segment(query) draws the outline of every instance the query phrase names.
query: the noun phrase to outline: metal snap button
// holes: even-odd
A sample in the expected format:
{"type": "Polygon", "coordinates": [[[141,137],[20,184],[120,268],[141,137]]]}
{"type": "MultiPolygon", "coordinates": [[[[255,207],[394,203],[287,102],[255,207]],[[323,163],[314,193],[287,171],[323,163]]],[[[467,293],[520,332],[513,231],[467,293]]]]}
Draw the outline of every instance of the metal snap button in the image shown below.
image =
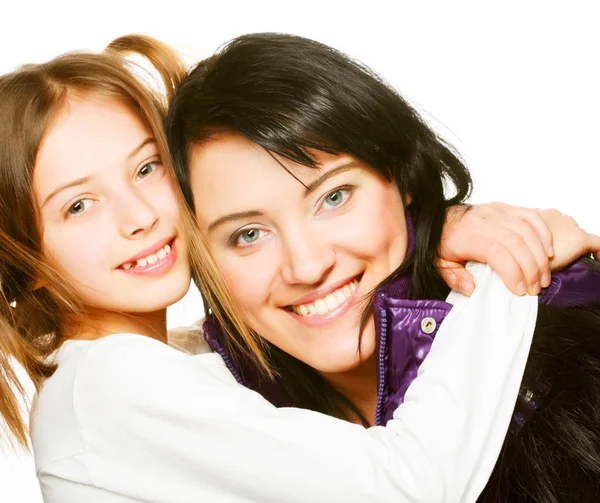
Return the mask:
{"type": "Polygon", "coordinates": [[[430,317],[425,317],[421,322],[421,328],[422,332],[426,334],[430,334],[434,332],[436,328],[436,322],[434,318],[430,317]]]}
{"type": "Polygon", "coordinates": [[[532,391],[529,389],[525,388],[523,396],[523,400],[527,403],[531,402],[531,399],[532,401],[534,395],[532,391]]]}

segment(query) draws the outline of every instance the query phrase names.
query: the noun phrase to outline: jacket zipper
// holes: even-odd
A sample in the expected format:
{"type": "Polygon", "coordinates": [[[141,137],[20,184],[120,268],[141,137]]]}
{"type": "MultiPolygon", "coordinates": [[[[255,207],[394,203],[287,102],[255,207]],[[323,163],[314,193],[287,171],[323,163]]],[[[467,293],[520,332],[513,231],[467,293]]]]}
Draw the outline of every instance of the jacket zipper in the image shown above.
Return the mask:
{"type": "Polygon", "coordinates": [[[378,366],[378,379],[377,400],[375,422],[376,425],[382,425],[383,407],[383,397],[385,386],[385,356],[387,340],[387,313],[385,309],[379,305],[382,303],[378,300],[383,298],[384,294],[380,294],[379,298],[376,302],[375,314],[376,320],[376,328],[379,332],[379,343],[378,366]]]}

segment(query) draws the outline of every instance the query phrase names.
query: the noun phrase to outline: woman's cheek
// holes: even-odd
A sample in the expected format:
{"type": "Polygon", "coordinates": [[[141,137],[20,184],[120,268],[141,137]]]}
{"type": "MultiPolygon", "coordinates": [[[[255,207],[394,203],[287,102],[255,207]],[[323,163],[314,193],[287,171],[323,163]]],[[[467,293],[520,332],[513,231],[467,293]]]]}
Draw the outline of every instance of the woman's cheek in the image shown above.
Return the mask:
{"type": "Polygon", "coordinates": [[[262,250],[259,250],[253,254],[235,257],[235,259],[227,261],[217,261],[217,266],[220,270],[225,281],[237,302],[243,309],[255,312],[262,306],[266,305],[268,300],[272,293],[273,278],[276,273],[275,260],[262,250]]]}

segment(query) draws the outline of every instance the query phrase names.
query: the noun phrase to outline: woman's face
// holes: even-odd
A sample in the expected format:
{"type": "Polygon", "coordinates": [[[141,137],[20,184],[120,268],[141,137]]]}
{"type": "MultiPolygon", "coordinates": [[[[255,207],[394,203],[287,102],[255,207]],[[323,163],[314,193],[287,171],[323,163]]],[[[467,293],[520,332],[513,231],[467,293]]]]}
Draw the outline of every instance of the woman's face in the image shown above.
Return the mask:
{"type": "Polygon", "coordinates": [[[36,160],[33,180],[35,194],[41,218],[42,248],[45,257],[75,289],[83,303],[91,308],[134,313],[148,313],[162,309],[181,298],[189,286],[190,274],[187,256],[187,248],[180,224],[178,205],[171,180],[161,162],[157,145],[152,134],[136,115],[117,100],[93,96],[69,99],[51,126],[42,143],[36,160]]]}
{"type": "MultiPolygon", "coordinates": [[[[358,352],[359,326],[364,304],[359,301],[399,266],[406,254],[407,236],[402,200],[397,188],[363,163],[347,155],[332,155],[313,151],[322,168],[316,170],[279,158],[289,173],[264,149],[235,134],[224,133],[203,144],[192,147],[190,174],[199,225],[206,234],[217,264],[251,328],[279,348],[325,374],[349,371],[361,363],[358,352]]],[[[374,324],[371,318],[365,330],[361,348],[363,361],[370,358],[375,350],[374,324]]]]}

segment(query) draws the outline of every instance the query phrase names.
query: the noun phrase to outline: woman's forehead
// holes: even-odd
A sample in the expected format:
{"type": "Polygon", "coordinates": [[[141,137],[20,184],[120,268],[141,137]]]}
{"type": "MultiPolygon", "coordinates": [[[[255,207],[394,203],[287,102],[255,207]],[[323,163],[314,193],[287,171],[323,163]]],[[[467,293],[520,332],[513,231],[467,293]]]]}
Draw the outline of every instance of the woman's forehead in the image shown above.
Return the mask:
{"type": "Polygon", "coordinates": [[[269,210],[283,207],[297,201],[303,201],[310,193],[310,187],[327,173],[356,163],[349,155],[337,156],[320,152],[311,152],[321,167],[317,169],[301,165],[271,153],[252,142],[238,135],[227,133],[213,138],[209,141],[192,147],[190,159],[190,176],[197,214],[201,221],[219,218],[224,213],[239,212],[260,208],[269,210]]]}

